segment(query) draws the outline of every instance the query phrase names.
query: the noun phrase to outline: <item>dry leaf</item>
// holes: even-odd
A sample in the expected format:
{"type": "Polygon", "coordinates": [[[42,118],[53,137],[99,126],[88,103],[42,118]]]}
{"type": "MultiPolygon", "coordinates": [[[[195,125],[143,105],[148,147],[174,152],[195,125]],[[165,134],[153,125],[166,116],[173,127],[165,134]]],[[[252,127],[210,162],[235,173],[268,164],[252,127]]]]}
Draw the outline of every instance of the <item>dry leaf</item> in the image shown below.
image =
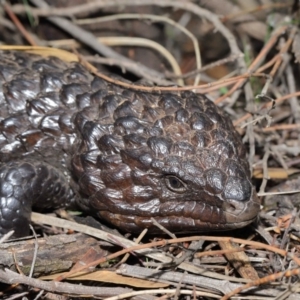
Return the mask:
{"type": "MultiPolygon", "coordinates": [[[[290,168],[286,170],[282,168],[268,168],[268,174],[267,176],[271,179],[287,179],[288,177],[289,176],[300,172],[300,170],[296,168],[290,168]]],[[[253,177],[256,178],[262,178],[264,177],[262,168],[257,169],[259,168],[253,170],[253,177]]]]}
{"type": "Polygon", "coordinates": [[[100,259],[108,255],[108,252],[103,250],[99,248],[99,251],[94,250],[96,249],[91,248],[81,257],[80,258],[72,268],[71,271],[74,271],[82,268],[82,267],[100,259]]]}
{"type": "Polygon", "coordinates": [[[0,50],[12,50],[25,51],[31,53],[36,54],[47,57],[50,56],[55,56],[65,61],[69,62],[76,61],[78,62],[79,60],[78,56],[70,52],[63,50],[55,48],[46,47],[32,46],[24,46],[4,45],[0,45],[0,50]]]}

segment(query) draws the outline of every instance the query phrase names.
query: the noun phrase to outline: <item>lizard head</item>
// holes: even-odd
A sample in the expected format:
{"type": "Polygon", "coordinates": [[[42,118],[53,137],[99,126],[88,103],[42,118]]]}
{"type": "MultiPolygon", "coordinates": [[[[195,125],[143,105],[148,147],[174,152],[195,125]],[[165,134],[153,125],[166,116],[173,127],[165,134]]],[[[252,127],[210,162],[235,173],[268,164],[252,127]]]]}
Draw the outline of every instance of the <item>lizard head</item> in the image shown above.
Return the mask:
{"type": "MultiPolygon", "coordinates": [[[[74,156],[73,165],[83,191],[86,190],[90,203],[100,217],[126,231],[135,232],[147,227],[151,231],[158,231],[150,219],[153,218],[172,232],[198,232],[210,230],[225,230],[243,227],[255,219],[259,210],[259,202],[255,191],[251,183],[249,168],[244,147],[240,137],[234,128],[229,118],[205,96],[187,92],[180,94],[150,94],[124,91],[111,96],[115,102],[102,100],[98,112],[93,112],[88,120],[78,126],[83,137],[79,147],[79,154],[74,156]]],[[[80,120],[87,118],[81,116],[80,120]]]]}

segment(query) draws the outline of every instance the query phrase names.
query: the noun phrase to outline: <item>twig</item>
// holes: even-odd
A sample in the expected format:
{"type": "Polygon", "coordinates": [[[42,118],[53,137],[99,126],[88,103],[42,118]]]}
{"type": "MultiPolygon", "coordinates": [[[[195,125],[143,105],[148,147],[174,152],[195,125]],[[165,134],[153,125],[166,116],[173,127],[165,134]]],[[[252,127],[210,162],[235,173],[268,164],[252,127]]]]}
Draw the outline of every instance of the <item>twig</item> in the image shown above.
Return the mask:
{"type": "MultiPolygon", "coordinates": [[[[267,54],[274,46],[278,38],[282,33],[286,31],[288,27],[286,26],[282,26],[276,31],[268,42],[265,46],[260,52],[259,54],[254,60],[248,68],[247,73],[250,73],[254,71],[261,63],[264,58],[267,54]]],[[[215,103],[219,103],[221,102],[228,97],[237,89],[245,83],[245,79],[240,79],[227,93],[216,100],[215,103]]]]}
{"type": "MultiPolygon", "coordinates": [[[[136,237],[135,243],[139,244],[147,233],[148,230],[146,229],[144,229],[137,238],[136,237]]],[[[126,253],[123,258],[122,258],[118,264],[119,265],[120,265],[126,262],[127,260],[130,256],[130,254],[128,253],[126,253]]]]}
{"type": "Polygon", "coordinates": [[[32,263],[31,268],[29,273],[29,277],[32,277],[33,275],[35,265],[37,257],[38,247],[38,241],[36,233],[32,225],[30,223],[30,228],[33,233],[35,241],[34,251],[32,263]]]}
{"type": "MultiPolygon", "coordinates": [[[[201,73],[206,71],[209,69],[231,62],[235,61],[238,58],[244,56],[241,54],[239,55],[231,55],[225,58],[217,60],[217,61],[211,63],[204,66],[200,69],[197,69],[186,73],[181,76],[181,78],[185,79],[193,76],[198,73],[201,73]]],[[[174,79],[177,79],[177,76],[170,74],[167,73],[167,77],[174,79]]]]}
{"type": "MultiPolygon", "coordinates": [[[[195,4],[191,2],[171,0],[117,0],[113,1],[105,0],[98,0],[87,3],[82,5],[74,6],[66,8],[61,8],[57,9],[53,8],[45,9],[45,2],[41,0],[31,0],[35,5],[43,8],[39,10],[32,10],[32,14],[39,15],[73,16],[86,12],[94,12],[97,10],[109,7],[120,7],[128,5],[131,6],[135,6],[154,5],[164,7],[172,7],[182,9],[190,12],[197,15],[201,18],[204,18],[212,22],[216,29],[224,36],[227,41],[231,51],[231,54],[239,56],[241,53],[238,46],[234,36],[222,23],[217,15],[207,10],[202,8],[195,4]]],[[[238,61],[239,68],[243,71],[247,69],[244,61],[241,57],[238,61]]],[[[102,48],[101,54],[102,52],[105,56],[114,57],[110,55],[105,55],[102,48]]],[[[50,17],[51,20],[58,17],[50,17]]],[[[78,28],[72,27],[73,31],[78,28]]],[[[85,43],[91,47],[90,43],[85,43]]],[[[64,26],[68,23],[64,22],[64,26]]],[[[79,40],[83,39],[78,38],[79,40]]],[[[94,49],[94,45],[92,48],[94,49]]]]}
{"type": "Polygon", "coordinates": [[[297,210],[298,209],[294,208],[291,214],[291,218],[289,219],[288,224],[285,228],[283,236],[280,244],[280,248],[282,249],[286,248],[286,243],[287,243],[289,239],[288,235],[291,229],[291,226],[294,222],[297,214],[297,210]]]}
{"type": "Polygon", "coordinates": [[[37,45],[33,38],[32,37],[24,27],[16,16],[11,9],[11,6],[5,2],[4,2],[3,6],[6,12],[14,23],[15,25],[29,44],[33,46],[37,45]]]}
{"type": "MultiPolygon", "coordinates": [[[[180,67],[174,57],[167,49],[156,42],[148,39],[135,37],[113,36],[115,37],[100,37],[95,39],[102,44],[108,46],[132,46],[147,47],[155,50],[166,59],[171,66],[175,75],[179,76],[178,85],[184,85],[183,79],[180,79],[182,74],[180,67]]],[[[54,40],[47,42],[48,46],[67,49],[72,49],[77,48],[82,45],[75,40],[69,39],[67,40],[54,40]]],[[[132,66],[132,64],[128,65],[128,62],[126,65],[130,67],[132,66]]],[[[134,69],[138,72],[140,71],[134,69]]]]}
{"type": "Polygon", "coordinates": [[[24,275],[20,275],[8,269],[0,270],[0,281],[10,284],[15,283],[22,284],[26,284],[33,287],[52,292],[57,293],[66,293],[70,295],[92,295],[101,297],[106,296],[104,297],[115,295],[117,295],[130,292],[131,290],[126,288],[100,287],[93,287],[85,286],[77,284],[71,284],[69,283],[52,281],[48,282],[37,279],[31,278],[24,275]]]}
{"type": "Polygon", "coordinates": [[[263,132],[269,132],[279,130],[296,130],[300,128],[300,123],[295,123],[297,124],[280,124],[268,127],[262,129],[263,132]]]}
{"type": "MultiPolygon", "coordinates": [[[[169,85],[171,82],[163,79],[164,75],[156,71],[152,70],[125,57],[112,50],[112,49],[102,44],[97,41],[95,36],[88,31],[85,30],[74,24],[70,21],[66,19],[59,17],[49,17],[48,19],[57,26],[61,28],[67,32],[75,38],[80,41],[94,50],[98,53],[111,58],[121,59],[126,62],[128,62],[128,70],[134,72],[138,76],[140,76],[159,84],[164,85],[169,85]],[[130,66],[131,64],[140,66],[137,68],[131,68],[130,66]]],[[[41,0],[29,0],[38,7],[49,8],[45,1],[41,0]]]]}
{"type": "Polygon", "coordinates": [[[264,148],[265,151],[262,162],[263,162],[263,178],[259,191],[259,193],[263,193],[265,190],[267,183],[268,179],[269,181],[268,172],[267,162],[268,160],[270,155],[269,146],[267,143],[264,148]]]}
{"type": "MultiPolygon", "coordinates": [[[[113,14],[115,15],[101,17],[97,18],[85,19],[75,20],[75,23],[79,25],[94,24],[98,22],[106,22],[114,20],[126,19],[135,19],[142,20],[147,19],[152,21],[150,22],[162,22],[167,23],[173,26],[188,36],[192,40],[194,48],[195,54],[196,63],[196,67],[198,70],[201,69],[201,62],[200,47],[197,39],[191,31],[184,27],[179,23],[174,21],[166,16],[161,16],[149,14],[113,14]]],[[[194,83],[194,86],[198,84],[200,80],[200,76],[196,76],[194,83]]],[[[178,75],[174,75],[170,78],[187,78],[182,75],[179,77],[178,75]]],[[[198,72],[193,73],[198,75],[198,72]]]]}
{"type": "Polygon", "coordinates": [[[0,244],[4,243],[5,242],[10,239],[10,238],[14,233],[13,229],[12,231],[10,231],[2,236],[1,236],[0,240],[0,244]]]}
{"type": "MultiPolygon", "coordinates": [[[[267,108],[271,108],[274,104],[277,105],[284,101],[285,101],[291,98],[291,97],[295,97],[300,96],[300,92],[296,92],[294,93],[288,94],[282,97],[278,98],[273,102],[269,102],[265,104],[260,108],[262,109],[267,108]]],[[[235,121],[234,122],[234,126],[236,126],[242,122],[246,120],[252,116],[250,113],[247,113],[241,118],[235,121]]]]}
{"type": "Polygon", "coordinates": [[[171,232],[163,226],[156,221],[155,218],[151,218],[152,223],[163,232],[172,238],[176,238],[176,235],[171,232]]]}
{"type": "Polygon", "coordinates": [[[300,272],[300,268],[296,268],[298,269],[289,270],[270,275],[264,277],[254,281],[247,284],[242,287],[238,288],[222,297],[220,300],[227,300],[231,297],[251,287],[256,286],[263,284],[265,284],[280,278],[283,277],[299,276],[300,272]]]}

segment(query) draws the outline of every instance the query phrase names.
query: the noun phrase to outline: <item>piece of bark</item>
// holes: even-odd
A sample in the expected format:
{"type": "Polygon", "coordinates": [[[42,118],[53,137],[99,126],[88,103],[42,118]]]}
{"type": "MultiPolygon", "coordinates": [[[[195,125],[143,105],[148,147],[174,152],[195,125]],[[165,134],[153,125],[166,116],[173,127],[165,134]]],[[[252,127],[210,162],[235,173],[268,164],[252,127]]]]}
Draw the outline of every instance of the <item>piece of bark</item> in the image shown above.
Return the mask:
{"type": "Polygon", "coordinates": [[[38,247],[37,256],[34,268],[33,276],[39,276],[67,271],[88,251],[93,249],[101,255],[102,251],[104,256],[108,253],[102,249],[99,241],[86,235],[80,234],[74,234],[72,235],[58,235],[45,238],[38,238],[37,242],[34,239],[0,244],[0,268],[8,268],[13,271],[17,270],[16,265],[17,263],[19,269],[26,275],[29,274],[33,260],[35,243],[38,242],[38,247]]]}
{"type": "MultiPolygon", "coordinates": [[[[256,271],[253,266],[252,266],[249,258],[244,251],[238,251],[236,252],[228,252],[224,254],[225,256],[232,265],[236,271],[240,274],[242,278],[249,279],[253,281],[260,279],[256,271]]],[[[228,241],[220,241],[219,243],[220,247],[224,250],[234,250],[238,248],[238,244],[228,241]]]]}

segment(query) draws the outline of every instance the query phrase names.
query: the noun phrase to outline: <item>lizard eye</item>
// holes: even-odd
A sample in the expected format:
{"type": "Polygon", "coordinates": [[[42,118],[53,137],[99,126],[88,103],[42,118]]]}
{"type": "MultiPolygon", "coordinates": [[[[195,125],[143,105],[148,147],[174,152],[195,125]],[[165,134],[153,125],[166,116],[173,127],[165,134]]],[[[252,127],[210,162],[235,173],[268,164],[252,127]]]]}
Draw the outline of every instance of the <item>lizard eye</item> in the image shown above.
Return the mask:
{"type": "Polygon", "coordinates": [[[171,175],[169,175],[165,177],[166,186],[169,187],[167,188],[174,192],[182,192],[186,191],[186,187],[185,183],[183,183],[178,177],[171,175]]]}

